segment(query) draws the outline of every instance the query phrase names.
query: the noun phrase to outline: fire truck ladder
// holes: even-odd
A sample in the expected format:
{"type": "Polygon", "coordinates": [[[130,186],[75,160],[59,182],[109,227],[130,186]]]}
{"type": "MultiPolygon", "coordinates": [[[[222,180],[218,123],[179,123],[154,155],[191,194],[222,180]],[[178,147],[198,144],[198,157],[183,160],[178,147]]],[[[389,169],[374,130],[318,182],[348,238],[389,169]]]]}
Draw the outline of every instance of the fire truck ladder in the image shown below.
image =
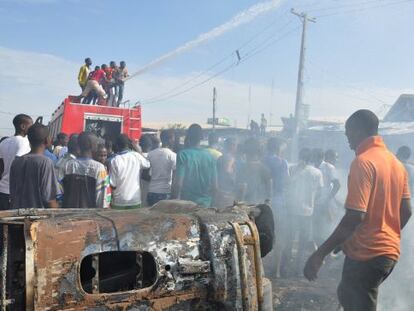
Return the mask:
{"type": "Polygon", "coordinates": [[[134,108],[129,108],[128,111],[128,121],[130,125],[128,128],[128,135],[131,139],[132,135],[131,134],[135,131],[139,131],[140,129],[141,128],[131,127],[132,123],[131,121],[138,121],[141,119],[138,117],[134,117],[133,114],[134,108]]]}

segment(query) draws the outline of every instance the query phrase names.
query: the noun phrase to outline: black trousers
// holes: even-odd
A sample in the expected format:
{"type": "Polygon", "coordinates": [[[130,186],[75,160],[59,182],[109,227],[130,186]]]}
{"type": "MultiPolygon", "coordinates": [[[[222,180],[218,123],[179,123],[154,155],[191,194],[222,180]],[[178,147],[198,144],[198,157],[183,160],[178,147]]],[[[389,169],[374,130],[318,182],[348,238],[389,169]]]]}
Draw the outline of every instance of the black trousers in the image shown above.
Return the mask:
{"type": "Polygon", "coordinates": [[[0,193],[0,210],[6,210],[10,209],[10,194],[0,193]]]}
{"type": "Polygon", "coordinates": [[[338,288],[338,295],[339,301],[345,311],[376,311],[378,293],[378,289],[381,284],[391,273],[397,262],[384,256],[380,256],[365,262],[353,260],[348,257],[346,257],[343,268],[342,279],[338,288]]]}

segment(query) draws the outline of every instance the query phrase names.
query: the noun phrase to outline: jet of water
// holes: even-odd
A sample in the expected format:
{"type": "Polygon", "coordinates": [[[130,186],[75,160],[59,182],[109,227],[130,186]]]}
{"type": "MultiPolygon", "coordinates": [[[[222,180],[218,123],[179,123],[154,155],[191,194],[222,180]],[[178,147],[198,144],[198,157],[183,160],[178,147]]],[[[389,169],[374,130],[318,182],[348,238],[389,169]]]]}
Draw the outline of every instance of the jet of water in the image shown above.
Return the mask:
{"type": "Polygon", "coordinates": [[[165,54],[144,66],[129,76],[128,79],[135,77],[142,74],[147,71],[156,67],[178,55],[194,48],[208,41],[216,38],[226,33],[227,32],[252,21],[257,17],[261,15],[269,12],[279,7],[282,1],[283,0],[273,0],[256,4],[245,10],[239,13],[227,22],[207,32],[200,35],[196,38],[173,50],[165,54]]]}

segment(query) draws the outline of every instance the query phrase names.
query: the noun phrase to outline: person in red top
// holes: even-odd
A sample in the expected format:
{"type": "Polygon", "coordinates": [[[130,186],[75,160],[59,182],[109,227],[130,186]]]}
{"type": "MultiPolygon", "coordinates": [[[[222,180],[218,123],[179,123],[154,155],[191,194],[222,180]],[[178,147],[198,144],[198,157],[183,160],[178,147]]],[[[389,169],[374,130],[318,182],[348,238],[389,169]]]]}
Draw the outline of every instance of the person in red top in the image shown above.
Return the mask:
{"type": "Polygon", "coordinates": [[[106,81],[104,82],[103,87],[105,91],[108,95],[108,106],[114,106],[115,102],[115,84],[114,74],[117,69],[117,66],[115,61],[111,61],[109,66],[105,70],[106,77],[106,81]]]}
{"type": "Polygon", "coordinates": [[[347,212],[331,236],[309,258],[304,269],[304,275],[309,280],[315,280],[325,257],[333,251],[342,248],[346,256],[342,274],[342,279],[338,288],[338,298],[345,311],[376,311],[376,306],[379,286],[391,273],[400,255],[400,246],[401,230],[407,223],[411,215],[411,207],[407,173],[402,163],[387,148],[382,139],[378,134],[378,126],[379,122],[377,116],[369,110],[359,110],[350,116],[346,123],[345,128],[350,147],[356,153],[356,157],[352,163],[348,178],[348,193],[345,206],[347,212]]]}
{"type": "Polygon", "coordinates": [[[102,85],[106,80],[107,82],[105,70],[107,69],[107,65],[103,64],[100,68],[92,72],[89,78],[85,88],[80,96],[80,100],[81,99],[88,96],[90,92],[94,92],[101,98],[107,99],[106,98],[107,96],[105,91],[102,86],[102,85]]]}

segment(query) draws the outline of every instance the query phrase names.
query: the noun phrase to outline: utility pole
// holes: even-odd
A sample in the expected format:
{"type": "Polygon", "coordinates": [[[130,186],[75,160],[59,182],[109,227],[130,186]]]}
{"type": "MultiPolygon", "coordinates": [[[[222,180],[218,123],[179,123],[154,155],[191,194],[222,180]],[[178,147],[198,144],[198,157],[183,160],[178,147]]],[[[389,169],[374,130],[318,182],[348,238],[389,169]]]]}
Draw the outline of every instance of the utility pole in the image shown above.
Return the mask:
{"type": "Polygon", "coordinates": [[[301,12],[300,14],[293,9],[291,9],[291,13],[298,16],[303,25],[300,56],[298,73],[297,88],[295,107],[295,124],[293,136],[292,143],[291,153],[293,161],[297,160],[298,154],[299,135],[300,131],[303,126],[304,116],[303,93],[303,83],[304,69],[306,46],[306,38],[307,28],[308,22],[316,22],[315,18],[308,17],[307,13],[301,12]]]}
{"type": "Polygon", "coordinates": [[[269,118],[268,126],[271,127],[272,125],[272,118],[273,112],[272,114],[273,108],[272,110],[273,106],[274,92],[274,79],[272,79],[271,88],[270,102],[269,109],[269,114],[268,118],[269,118]]]}
{"type": "Polygon", "coordinates": [[[214,86],[213,91],[213,121],[212,123],[213,133],[215,132],[216,116],[216,98],[217,96],[216,89],[214,86]]]}
{"type": "Polygon", "coordinates": [[[249,85],[248,102],[248,119],[247,128],[251,127],[250,126],[251,118],[251,85],[249,85]]]}

